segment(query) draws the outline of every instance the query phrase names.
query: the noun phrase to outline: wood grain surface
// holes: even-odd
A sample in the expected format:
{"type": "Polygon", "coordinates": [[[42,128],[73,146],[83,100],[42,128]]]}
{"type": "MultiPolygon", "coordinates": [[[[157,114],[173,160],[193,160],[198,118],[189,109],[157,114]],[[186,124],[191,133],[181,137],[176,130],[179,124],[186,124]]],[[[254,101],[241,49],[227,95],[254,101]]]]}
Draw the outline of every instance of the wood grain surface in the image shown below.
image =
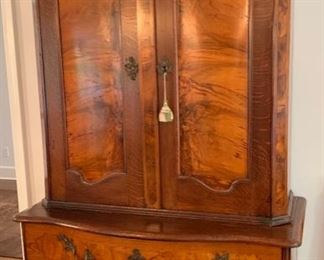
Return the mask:
{"type": "Polygon", "coordinates": [[[122,68],[121,45],[120,33],[121,27],[120,23],[121,15],[119,1],[111,0],[92,1],[84,0],[72,0],[68,1],[59,1],[59,8],[63,62],[65,99],[68,145],[68,154],[69,168],[80,172],[86,182],[95,182],[112,173],[125,173],[123,139],[123,91],[121,79],[122,68]]]}
{"type": "Polygon", "coordinates": [[[31,260],[44,260],[73,259],[84,259],[85,250],[89,250],[96,260],[123,260],[128,259],[133,254],[133,250],[138,250],[143,259],[151,260],[155,259],[176,260],[204,260],[217,259],[216,256],[220,256],[228,254],[231,260],[282,260],[281,247],[274,247],[255,245],[247,243],[211,243],[154,241],[103,236],[98,235],[69,228],[40,224],[24,224],[24,233],[27,258],[31,260]],[[64,251],[64,244],[56,238],[59,234],[63,234],[68,238],[72,240],[76,250],[76,257],[73,257],[72,253],[64,251]]]}
{"type": "Polygon", "coordinates": [[[63,116],[65,112],[64,110],[63,75],[61,47],[58,9],[59,9],[57,1],[46,0],[37,2],[38,19],[39,23],[37,27],[40,35],[40,40],[41,48],[40,52],[41,56],[41,64],[43,67],[42,73],[43,81],[43,102],[44,100],[43,116],[45,117],[46,139],[47,167],[46,176],[46,196],[54,200],[65,200],[67,187],[65,175],[67,155],[66,146],[66,123],[63,116]]]}
{"type": "Polygon", "coordinates": [[[137,23],[138,45],[138,57],[140,66],[139,83],[142,95],[143,109],[143,124],[142,128],[144,132],[144,169],[145,191],[145,199],[147,207],[152,208],[161,208],[160,179],[159,146],[159,137],[157,116],[158,112],[158,91],[157,82],[156,59],[155,19],[155,5],[154,1],[148,0],[137,0],[137,23]]]}
{"type": "Polygon", "coordinates": [[[249,0],[234,0],[228,5],[228,1],[220,0],[215,1],[203,0],[179,0],[177,33],[178,41],[177,47],[178,57],[178,73],[180,144],[180,157],[181,175],[196,178],[211,188],[217,190],[227,190],[235,180],[246,178],[247,173],[248,99],[248,76],[249,0]]]}
{"type": "Polygon", "coordinates": [[[79,230],[110,236],[125,237],[123,238],[166,241],[209,242],[224,242],[247,243],[287,248],[297,247],[301,245],[303,234],[303,226],[305,215],[305,199],[296,196],[294,200],[292,214],[292,223],[290,224],[273,227],[266,225],[254,225],[250,223],[237,223],[225,218],[221,221],[216,221],[207,217],[193,218],[184,218],[180,212],[176,215],[170,215],[162,216],[158,210],[153,210],[156,214],[148,215],[143,212],[141,216],[138,212],[127,212],[121,213],[117,210],[104,213],[83,210],[71,209],[45,209],[40,203],[16,216],[14,220],[25,223],[46,224],[54,224],[60,226],[67,226],[79,230]]]}
{"type": "MultiPolygon", "coordinates": [[[[219,1],[219,5],[223,4],[235,13],[235,17],[227,12],[225,16],[221,10],[213,6],[203,9],[206,14],[202,19],[196,12],[194,8],[190,9],[190,5],[182,7],[178,1],[167,0],[156,2],[158,59],[162,60],[165,56],[174,64],[174,68],[170,76],[168,93],[170,106],[175,110],[175,120],[169,124],[160,125],[162,193],[163,199],[163,207],[168,209],[254,216],[272,217],[271,186],[272,176],[276,174],[272,167],[272,159],[275,155],[272,145],[274,127],[272,115],[274,107],[273,99],[274,59],[273,19],[277,1],[268,0],[240,1],[231,1],[231,5],[224,1],[219,1]],[[231,121],[223,120],[224,126],[216,126],[226,128],[226,137],[237,131],[235,127],[247,119],[245,128],[238,130],[242,135],[235,134],[234,142],[240,140],[235,149],[246,146],[237,157],[243,157],[244,150],[246,154],[246,165],[232,162],[227,168],[236,169],[246,169],[246,175],[240,175],[227,173],[223,175],[215,170],[212,179],[208,173],[203,179],[192,178],[183,174],[183,162],[190,171],[193,156],[214,163],[218,158],[212,145],[222,139],[222,135],[215,137],[213,130],[210,134],[210,139],[199,131],[208,131],[209,127],[216,125],[215,120],[209,113],[209,109],[213,110],[215,106],[208,107],[209,103],[227,108],[219,111],[214,110],[213,117],[215,113],[221,118],[231,114],[231,121]],[[203,54],[183,55],[186,62],[181,64],[181,44],[185,44],[186,48],[201,47],[203,43],[212,50],[205,34],[199,34],[198,27],[203,32],[214,32],[213,22],[224,19],[228,16],[229,21],[228,25],[219,26],[217,33],[222,32],[222,43],[227,43],[210,54],[203,64],[202,60],[203,54]],[[188,69],[187,77],[195,77],[202,82],[209,79],[219,80],[222,84],[227,83],[219,94],[211,92],[212,86],[201,88],[198,84],[188,83],[181,93],[181,76],[182,69],[188,69]],[[222,68],[213,65],[215,53],[223,54],[226,59],[217,62],[229,68],[234,65],[233,56],[226,55],[227,48],[238,55],[234,57],[246,57],[249,61],[241,59],[240,69],[229,69],[221,74],[222,68]],[[183,121],[182,117],[186,118],[189,113],[181,113],[181,102],[199,103],[203,106],[190,106],[190,111],[200,111],[187,118],[193,118],[201,116],[203,121],[209,123],[208,127],[200,122],[197,127],[194,121],[183,121]],[[185,43],[179,43],[179,35],[186,35],[186,31],[181,29],[181,16],[186,13],[194,18],[184,20],[191,26],[189,35],[200,35],[189,47],[191,37],[187,36],[185,43]],[[197,132],[196,137],[187,142],[182,135],[191,132],[197,132]],[[235,86],[225,80],[230,76],[237,80],[235,86]],[[242,34],[229,34],[231,28],[237,28],[242,34]],[[191,124],[184,133],[182,129],[187,125],[182,122],[191,124]],[[184,144],[188,145],[184,155],[182,155],[184,144]],[[207,70],[208,74],[199,69],[200,65],[207,70]],[[245,144],[241,137],[245,135],[248,143],[245,144]],[[233,90],[233,95],[226,94],[228,89],[233,90]],[[236,76],[247,71],[243,78],[236,76]],[[240,104],[238,97],[247,103],[240,104]],[[199,19],[204,20],[204,25],[199,24],[199,19]],[[219,182],[223,182],[223,189],[219,187],[219,182]],[[225,96],[230,97],[225,101],[221,98],[225,96]],[[201,142],[203,149],[198,149],[201,142]],[[217,176],[224,176],[217,181],[217,176]],[[216,75],[224,75],[218,79],[216,75]],[[237,117],[239,111],[241,111],[241,116],[237,117]],[[193,149],[189,150],[189,144],[193,149]],[[231,105],[236,102],[236,106],[231,105]]],[[[287,205],[281,217],[289,222],[287,205]]],[[[225,154],[230,155],[231,145],[224,147],[225,154]]],[[[196,167],[208,169],[207,164],[198,164],[196,159],[196,167]]],[[[213,44],[220,45],[217,41],[220,37],[213,37],[213,44]]],[[[221,166],[227,166],[227,160],[220,160],[221,166]]],[[[287,202],[289,193],[282,193],[287,202]]],[[[237,158],[237,162],[245,161],[237,158]]],[[[211,0],[205,3],[210,4],[211,0]]]]}
{"type": "MultiPolygon", "coordinates": [[[[150,98],[154,93],[154,80],[148,81],[142,76],[134,80],[129,78],[124,69],[127,59],[132,56],[138,64],[154,62],[154,44],[145,40],[141,42],[141,48],[139,52],[138,31],[142,30],[143,39],[145,34],[152,38],[151,34],[143,31],[148,22],[154,27],[153,16],[149,7],[146,18],[137,15],[138,9],[136,1],[113,1],[107,0],[97,1],[93,4],[89,1],[50,1],[38,1],[42,52],[42,59],[44,66],[44,95],[46,111],[47,150],[48,160],[48,183],[47,197],[55,200],[143,207],[147,202],[147,206],[156,207],[159,201],[156,171],[158,172],[157,153],[145,153],[148,145],[157,152],[156,137],[157,131],[154,127],[153,116],[146,116],[147,132],[143,132],[144,111],[152,110],[154,100],[150,98]],[[144,179],[144,171],[149,171],[151,178],[144,179]],[[152,189],[144,195],[144,184],[152,189]],[[139,85],[139,78],[147,84],[139,85]],[[146,56],[150,51],[152,56],[146,56]],[[145,133],[150,135],[144,138],[145,133]]],[[[141,65],[138,73],[143,75],[142,69],[147,72],[147,76],[154,79],[155,70],[141,65]]],[[[142,6],[148,5],[149,1],[143,1],[142,6]]]]}
{"type": "Polygon", "coordinates": [[[289,4],[287,0],[202,1],[166,0],[161,1],[137,0],[101,0],[94,3],[90,1],[38,0],[39,16],[44,74],[44,90],[47,142],[48,174],[47,198],[54,205],[64,202],[80,204],[95,204],[100,210],[104,205],[153,208],[174,211],[216,214],[257,219],[269,219],[268,223],[290,222],[287,177],[287,134],[289,26],[289,4]],[[166,58],[172,63],[172,70],[168,76],[167,95],[175,116],[174,121],[166,124],[158,123],[157,115],[163,101],[162,77],[156,73],[156,66],[166,58]],[[128,77],[124,70],[125,61],[132,56],[139,66],[138,77],[134,81],[128,77]]]}
{"type": "Polygon", "coordinates": [[[289,79],[290,75],[289,71],[290,53],[290,29],[291,7],[291,0],[282,0],[276,1],[275,10],[274,33],[274,60],[273,64],[274,82],[273,92],[274,100],[273,121],[274,129],[273,127],[272,154],[272,175],[272,216],[281,216],[287,214],[287,208],[288,202],[287,193],[289,192],[288,179],[288,143],[289,91],[289,79]]]}

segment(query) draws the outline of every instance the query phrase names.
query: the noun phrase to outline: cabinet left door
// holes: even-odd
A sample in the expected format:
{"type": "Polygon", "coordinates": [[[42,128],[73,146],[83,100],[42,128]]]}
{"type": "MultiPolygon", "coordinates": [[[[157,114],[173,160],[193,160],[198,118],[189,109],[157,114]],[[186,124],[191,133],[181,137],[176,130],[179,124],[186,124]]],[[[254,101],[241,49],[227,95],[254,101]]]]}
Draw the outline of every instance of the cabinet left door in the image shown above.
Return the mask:
{"type": "MultiPolygon", "coordinates": [[[[47,180],[47,195],[49,200],[57,201],[142,207],[146,204],[145,199],[145,172],[149,167],[151,176],[155,176],[155,158],[151,155],[146,161],[145,147],[150,139],[150,147],[155,147],[155,135],[153,118],[145,116],[154,105],[150,96],[154,96],[155,82],[145,80],[143,74],[154,79],[155,71],[146,71],[140,64],[143,60],[140,50],[152,55],[145,55],[147,67],[154,63],[153,46],[149,44],[147,48],[138,40],[140,33],[145,31],[141,25],[146,18],[146,25],[152,18],[149,13],[137,14],[138,4],[136,0],[121,1],[117,0],[39,0],[38,6],[43,67],[46,126],[48,175],[47,180]],[[151,129],[145,131],[143,120],[151,129]],[[145,81],[144,86],[140,81],[145,81]]],[[[148,29],[146,41],[151,37],[148,29]]]]}

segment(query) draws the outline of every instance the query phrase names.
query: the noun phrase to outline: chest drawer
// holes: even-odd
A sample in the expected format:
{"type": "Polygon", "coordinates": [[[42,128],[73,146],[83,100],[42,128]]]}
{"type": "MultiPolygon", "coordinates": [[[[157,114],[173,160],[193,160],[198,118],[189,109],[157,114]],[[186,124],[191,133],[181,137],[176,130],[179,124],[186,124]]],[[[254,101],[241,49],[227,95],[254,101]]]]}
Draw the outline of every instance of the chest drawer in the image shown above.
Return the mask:
{"type": "Polygon", "coordinates": [[[244,243],[221,243],[156,241],[123,238],[100,235],[70,228],[44,224],[23,224],[24,237],[25,255],[27,260],[62,260],[67,259],[94,260],[277,260],[282,259],[281,248],[263,246],[244,243]]]}

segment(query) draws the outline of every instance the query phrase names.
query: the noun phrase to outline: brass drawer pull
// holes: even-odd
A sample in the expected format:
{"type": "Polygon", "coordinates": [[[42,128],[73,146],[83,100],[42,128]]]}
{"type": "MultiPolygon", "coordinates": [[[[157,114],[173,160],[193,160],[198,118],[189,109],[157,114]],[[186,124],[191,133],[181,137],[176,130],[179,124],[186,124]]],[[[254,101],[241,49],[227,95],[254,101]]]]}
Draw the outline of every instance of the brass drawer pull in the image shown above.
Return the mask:
{"type": "Polygon", "coordinates": [[[145,260],[145,257],[142,256],[140,252],[140,250],[136,249],[135,248],[132,252],[132,255],[128,257],[128,260],[145,260]]]}
{"type": "Polygon", "coordinates": [[[95,260],[95,258],[89,249],[86,249],[84,257],[84,260],[95,260]]]}
{"type": "Polygon", "coordinates": [[[63,242],[65,251],[70,252],[75,256],[76,254],[76,248],[74,244],[73,245],[73,240],[69,238],[65,235],[63,234],[59,234],[57,237],[59,241],[63,242]]]}
{"type": "Polygon", "coordinates": [[[215,258],[212,260],[229,260],[230,258],[229,257],[229,253],[224,253],[220,254],[216,254],[215,258]]]}
{"type": "Polygon", "coordinates": [[[124,66],[127,74],[131,80],[136,80],[136,79],[138,72],[139,68],[137,63],[134,57],[131,56],[126,59],[126,62],[124,66]]]}

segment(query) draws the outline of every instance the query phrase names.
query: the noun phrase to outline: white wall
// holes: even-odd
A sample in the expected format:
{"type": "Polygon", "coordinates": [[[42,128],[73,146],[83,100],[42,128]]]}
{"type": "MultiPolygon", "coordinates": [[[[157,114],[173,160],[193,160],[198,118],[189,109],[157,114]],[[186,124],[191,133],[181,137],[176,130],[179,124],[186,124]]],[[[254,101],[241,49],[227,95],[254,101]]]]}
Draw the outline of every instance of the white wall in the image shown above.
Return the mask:
{"type": "MultiPolygon", "coordinates": [[[[27,183],[29,192],[28,199],[30,206],[42,200],[45,196],[45,152],[43,134],[43,128],[41,116],[41,90],[41,81],[39,80],[37,55],[39,54],[36,49],[37,44],[36,33],[34,18],[34,0],[11,0],[14,18],[15,32],[15,39],[17,58],[17,65],[18,71],[20,99],[22,115],[22,119],[25,163],[25,176],[27,176],[27,183]]],[[[18,161],[15,166],[18,167],[18,161]]]]}
{"type": "Polygon", "coordinates": [[[324,171],[323,167],[324,153],[324,142],[323,138],[324,132],[324,75],[324,0],[295,0],[293,4],[292,72],[291,115],[291,139],[290,137],[291,160],[290,165],[292,189],[298,195],[304,196],[307,200],[307,204],[306,219],[304,231],[304,241],[302,247],[297,250],[297,260],[324,260],[324,171]]]}
{"type": "Polygon", "coordinates": [[[44,198],[44,175],[45,171],[44,166],[45,162],[44,157],[43,137],[41,119],[39,91],[40,83],[38,79],[37,67],[35,31],[33,15],[33,0],[0,0],[0,19],[3,23],[5,55],[11,116],[15,159],[16,160],[15,167],[16,171],[19,211],[24,210],[44,198]]]}
{"type": "Polygon", "coordinates": [[[7,83],[5,63],[3,38],[2,24],[0,19],[0,179],[15,179],[15,174],[13,150],[12,137],[11,128],[10,113],[8,97],[8,89],[7,83]]]}

